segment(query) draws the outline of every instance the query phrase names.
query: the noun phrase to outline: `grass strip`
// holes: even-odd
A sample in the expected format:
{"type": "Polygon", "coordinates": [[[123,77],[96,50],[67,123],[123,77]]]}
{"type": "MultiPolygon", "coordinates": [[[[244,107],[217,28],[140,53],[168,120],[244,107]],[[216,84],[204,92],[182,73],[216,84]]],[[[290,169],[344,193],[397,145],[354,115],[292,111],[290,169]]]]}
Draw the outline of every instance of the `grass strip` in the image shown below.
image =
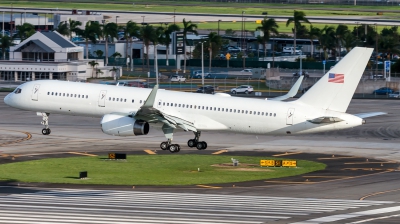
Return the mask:
{"type": "Polygon", "coordinates": [[[94,184],[117,185],[187,185],[212,184],[261,180],[298,175],[320,170],[325,169],[325,164],[310,161],[298,160],[298,168],[273,168],[259,167],[258,165],[261,159],[269,159],[265,157],[241,156],[234,156],[234,159],[238,159],[241,165],[237,167],[229,166],[214,166],[220,164],[232,164],[231,160],[232,156],[218,155],[186,155],[131,155],[127,157],[127,161],[109,161],[105,160],[106,156],[102,157],[83,157],[55,158],[12,163],[0,165],[0,180],[13,180],[23,182],[69,183],[72,184],[94,184]],[[77,178],[80,171],[88,171],[88,179],[81,180],[77,178]],[[245,164],[255,164],[255,166],[245,166],[245,164]]]}

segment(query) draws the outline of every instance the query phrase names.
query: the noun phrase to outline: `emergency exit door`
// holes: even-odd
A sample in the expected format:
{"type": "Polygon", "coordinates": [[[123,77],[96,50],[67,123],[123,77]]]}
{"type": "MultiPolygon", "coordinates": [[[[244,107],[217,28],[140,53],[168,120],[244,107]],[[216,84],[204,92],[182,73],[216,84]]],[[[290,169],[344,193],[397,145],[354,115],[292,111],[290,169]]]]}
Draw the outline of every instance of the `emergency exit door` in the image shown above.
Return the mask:
{"type": "Polygon", "coordinates": [[[100,92],[98,102],[98,106],[101,107],[105,107],[105,105],[106,95],[107,91],[103,90],[101,91],[100,92]]]}
{"type": "Polygon", "coordinates": [[[32,92],[31,99],[35,101],[38,101],[38,96],[40,85],[41,84],[37,84],[33,86],[32,92]]]}
{"type": "Polygon", "coordinates": [[[291,125],[293,124],[293,120],[295,108],[289,108],[287,114],[287,125],[291,125]]]}

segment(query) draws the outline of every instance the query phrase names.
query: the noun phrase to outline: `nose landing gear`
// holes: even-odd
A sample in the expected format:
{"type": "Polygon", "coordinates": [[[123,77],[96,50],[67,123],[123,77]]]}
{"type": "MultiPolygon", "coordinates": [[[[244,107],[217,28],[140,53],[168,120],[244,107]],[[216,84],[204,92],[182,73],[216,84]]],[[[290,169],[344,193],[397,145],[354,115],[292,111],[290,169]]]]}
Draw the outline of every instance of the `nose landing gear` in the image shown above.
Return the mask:
{"type": "Polygon", "coordinates": [[[42,129],[42,134],[44,135],[48,135],[52,132],[51,131],[49,127],[48,121],[49,117],[50,114],[48,113],[37,112],[38,117],[39,116],[42,116],[42,122],[40,123],[46,127],[42,129]]]}
{"type": "Polygon", "coordinates": [[[160,144],[160,148],[163,150],[168,150],[172,153],[175,153],[180,151],[180,145],[178,144],[171,144],[171,139],[167,139],[169,140],[165,142],[163,142],[160,144]]]}

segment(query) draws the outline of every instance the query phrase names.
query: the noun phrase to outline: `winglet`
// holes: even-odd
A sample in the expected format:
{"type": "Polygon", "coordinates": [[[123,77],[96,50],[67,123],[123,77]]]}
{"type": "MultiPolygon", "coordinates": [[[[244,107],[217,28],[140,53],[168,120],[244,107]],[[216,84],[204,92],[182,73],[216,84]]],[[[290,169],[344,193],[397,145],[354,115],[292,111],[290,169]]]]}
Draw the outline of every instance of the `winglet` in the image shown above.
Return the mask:
{"type": "Polygon", "coordinates": [[[270,99],[271,100],[277,101],[281,101],[287,99],[291,97],[294,97],[297,93],[299,89],[304,78],[304,75],[303,75],[299,77],[299,78],[287,94],[270,99]]]}
{"type": "Polygon", "coordinates": [[[153,107],[157,93],[158,89],[158,85],[155,85],[151,92],[150,93],[144,104],[141,108],[149,108],[153,107]]]}

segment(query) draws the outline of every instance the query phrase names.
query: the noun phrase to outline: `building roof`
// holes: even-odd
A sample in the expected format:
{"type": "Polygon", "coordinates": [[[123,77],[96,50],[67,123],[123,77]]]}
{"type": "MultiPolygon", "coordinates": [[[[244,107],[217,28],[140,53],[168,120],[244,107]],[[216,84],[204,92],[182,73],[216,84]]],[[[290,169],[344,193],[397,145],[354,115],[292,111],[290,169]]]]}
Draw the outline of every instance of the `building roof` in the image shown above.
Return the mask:
{"type": "Polygon", "coordinates": [[[51,53],[55,52],[54,50],[49,47],[41,41],[36,39],[37,40],[31,40],[28,42],[18,47],[15,51],[28,52],[42,52],[51,53]],[[31,44],[32,42],[33,44],[33,45],[31,44]]]}
{"type": "Polygon", "coordinates": [[[77,46],[68,41],[63,37],[57,33],[49,31],[50,32],[41,32],[42,34],[57,44],[61,47],[64,48],[75,47],[77,46]]]}

